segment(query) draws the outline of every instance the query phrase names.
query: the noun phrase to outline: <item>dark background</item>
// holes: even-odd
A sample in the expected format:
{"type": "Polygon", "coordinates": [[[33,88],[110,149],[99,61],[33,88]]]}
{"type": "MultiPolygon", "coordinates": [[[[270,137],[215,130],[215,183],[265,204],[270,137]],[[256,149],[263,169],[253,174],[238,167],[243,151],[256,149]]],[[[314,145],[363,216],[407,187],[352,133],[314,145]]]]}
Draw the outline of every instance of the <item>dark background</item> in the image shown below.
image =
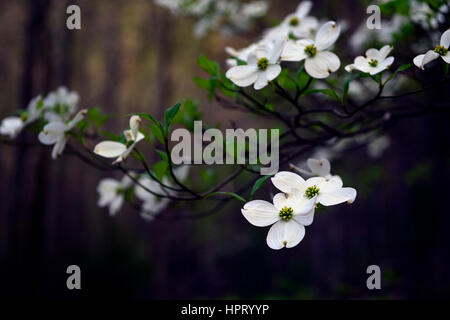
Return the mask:
{"type": "MultiPolygon", "coordinates": [[[[342,176],[346,185],[354,187],[359,191],[357,201],[351,206],[343,205],[319,212],[300,245],[291,250],[273,251],[266,246],[265,239],[268,229],[253,227],[243,218],[237,201],[215,214],[199,220],[182,220],[145,222],[132,208],[126,207],[114,218],[97,206],[96,184],[104,175],[68,154],[56,162],[50,159],[50,149],[39,146],[0,146],[0,293],[5,296],[67,297],[198,298],[352,299],[357,298],[395,299],[414,298],[448,298],[450,293],[449,189],[448,184],[450,164],[448,114],[406,120],[395,125],[390,134],[392,144],[380,159],[369,158],[364,150],[351,153],[333,163],[333,172],[342,176]],[[82,272],[82,291],[74,292],[66,289],[66,267],[72,264],[80,265],[82,272]],[[373,264],[380,265],[382,273],[382,290],[370,291],[366,289],[366,267],[373,264]]],[[[63,84],[81,95],[80,107],[97,107],[115,115],[106,125],[113,131],[126,126],[127,119],[122,115],[132,112],[148,112],[160,118],[165,108],[187,96],[201,100],[204,120],[212,123],[232,119],[241,127],[251,126],[253,120],[241,114],[223,110],[208,102],[192,81],[193,76],[202,74],[195,61],[201,53],[223,62],[225,45],[240,47],[247,43],[241,37],[228,38],[214,33],[199,41],[192,37],[192,22],[189,18],[172,15],[149,0],[105,1],[8,0],[0,2],[0,114],[2,118],[25,106],[36,94],[50,91],[63,84]],[[67,4],[79,4],[82,11],[82,31],[68,31],[65,26],[67,4]]],[[[365,8],[352,1],[314,1],[314,16],[348,20],[351,30],[364,18],[365,8]]],[[[279,19],[296,8],[298,1],[272,1],[270,17],[279,19]]],[[[448,101],[448,89],[420,95],[422,101],[448,101]]],[[[29,134],[20,141],[36,143],[36,138],[29,134]]],[[[161,214],[176,214],[177,208],[170,208],[161,214]]],[[[250,40],[262,30],[247,35],[250,40]]],[[[267,197],[267,187],[258,196],[267,197]]],[[[205,202],[203,209],[214,204],[205,202]]]]}

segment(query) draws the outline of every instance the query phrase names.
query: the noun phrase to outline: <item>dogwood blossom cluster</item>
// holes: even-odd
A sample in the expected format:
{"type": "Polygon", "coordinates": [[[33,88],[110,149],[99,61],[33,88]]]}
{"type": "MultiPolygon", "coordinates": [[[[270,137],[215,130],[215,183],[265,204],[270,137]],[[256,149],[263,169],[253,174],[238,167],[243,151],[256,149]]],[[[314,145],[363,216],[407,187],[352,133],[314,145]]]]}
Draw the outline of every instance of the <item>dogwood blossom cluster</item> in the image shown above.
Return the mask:
{"type": "Polygon", "coordinates": [[[346,202],[351,203],[355,201],[357,193],[355,189],[347,187],[343,187],[343,183],[340,177],[330,173],[330,164],[328,160],[324,159],[308,159],[307,163],[311,171],[309,174],[314,176],[306,180],[296,173],[285,171],[279,172],[271,179],[273,186],[281,192],[276,194],[272,199],[272,203],[264,200],[254,200],[246,203],[241,211],[244,217],[253,225],[259,227],[264,227],[271,226],[266,239],[267,245],[272,249],[278,250],[284,248],[291,248],[299,244],[305,236],[305,226],[311,225],[314,219],[315,210],[318,205],[331,206],[346,202]]]}
{"type": "Polygon", "coordinates": [[[155,3],[168,9],[174,14],[185,14],[194,17],[196,21],[194,28],[194,35],[198,38],[204,37],[210,30],[219,29],[226,33],[233,33],[234,31],[247,30],[255,19],[263,17],[268,12],[268,2],[265,0],[259,0],[242,3],[236,0],[155,0],[155,3]],[[226,21],[225,25],[222,24],[226,21]]]}
{"type": "MultiPolygon", "coordinates": [[[[141,207],[140,214],[145,220],[150,221],[170,203],[171,199],[158,196],[159,195],[169,195],[176,196],[177,192],[163,186],[174,187],[173,183],[166,177],[163,177],[162,184],[145,174],[139,175],[130,172],[130,176],[125,174],[120,181],[113,178],[106,178],[101,180],[96,188],[99,195],[98,204],[99,207],[107,207],[110,215],[113,216],[117,214],[122,207],[126,197],[127,192],[132,192],[137,199],[141,201],[141,207]]],[[[179,181],[183,181],[187,178],[189,171],[189,166],[180,166],[173,171],[179,181]]]]}
{"type": "Polygon", "coordinates": [[[263,38],[255,44],[251,44],[246,48],[239,50],[229,48],[225,49],[236,61],[227,60],[228,64],[232,66],[225,75],[238,86],[245,87],[253,84],[256,90],[262,89],[280,74],[282,69],[280,65],[282,61],[298,62],[305,61],[305,70],[312,78],[323,79],[339,69],[341,62],[337,55],[329,51],[340,35],[341,29],[333,20],[320,25],[318,19],[309,15],[312,5],[310,1],[301,2],[295,12],[287,16],[281,24],[265,32],[263,38]]]}
{"type": "Polygon", "coordinates": [[[26,110],[20,112],[20,116],[15,116],[4,118],[0,126],[0,134],[8,136],[12,139],[17,137],[25,127],[39,120],[45,123],[42,130],[38,136],[40,143],[47,145],[53,145],[52,154],[52,158],[55,159],[62,154],[66,144],[69,132],[83,119],[87,112],[85,109],[80,111],[74,116],[72,115],[76,112],[79,99],[79,95],[75,92],[70,91],[64,87],[59,87],[56,91],[50,92],[47,96],[43,97],[39,95],[31,100],[26,110]]]}

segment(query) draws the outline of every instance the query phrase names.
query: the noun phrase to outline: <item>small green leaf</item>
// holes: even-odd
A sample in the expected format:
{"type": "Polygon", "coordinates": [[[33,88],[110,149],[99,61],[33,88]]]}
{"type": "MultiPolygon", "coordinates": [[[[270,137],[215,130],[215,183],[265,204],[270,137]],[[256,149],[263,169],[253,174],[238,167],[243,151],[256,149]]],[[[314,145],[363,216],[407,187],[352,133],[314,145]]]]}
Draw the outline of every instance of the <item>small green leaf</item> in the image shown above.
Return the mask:
{"type": "Polygon", "coordinates": [[[156,151],[161,158],[163,160],[161,161],[168,162],[168,158],[167,153],[161,150],[156,149],[156,151]]]}
{"type": "Polygon", "coordinates": [[[116,134],[103,130],[102,129],[101,133],[103,136],[113,141],[120,141],[120,136],[114,135],[116,134]]]}
{"type": "Polygon", "coordinates": [[[151,131],[151,132],[156,139],[163,144],[164,144],[164,137],[162,132],[160,128],[157,126],[153,124],[154,125],[150,125],[149,128],[151,131]]]}
{"type": "Polygon", "coordinates": [[[302,95],[305,96],[315,93],[321,93],[326,95],[330,97],[335,100],[339,101],[340,99],[336,92],[333,89],[330,88],[326,89],[316,89],[308,90],[302,95]]]}
{"type": "Polygon", "coordinates": [[[384,82],[384,86],[385,85],[390,81],[400,72],[404,71],[408,69],[413,65],[411,64],[406,64],[404,65],[403,65],[397,68],[397,70],[384,82]]]}
{"type": "Polygon", "coordinates": [[[251,191],[250,197],[250,201],[253,197],[253,196],[256,192],[264,183],[267,180],[271,177],[272,177],[271,175],[267,175],[260,178],[256,181],[251,191]]]}
{"type": "Polygon", "coordinates": [[[218,63],[211,60],[206,57],[207,56],[203,54],[199,57],[198,62],[199,66],[209,74],[212,76],[219,76],[220,70],[218,63]]]}
{"type": "Polygon", "coordinates": [[[152,168],[152,170],[157,178],[161,181],[164,176],[168,171],[169,166],[168,162],[161,161],[156,163],[155,163],[152,168]]]}
{"type": "Polygon", "coordinates": [[[205,199],[212,197],[216,195],[226,195],[231,196],[239,200],[244,203],[248,202],[242,197],[234,193],[230,192],[213,192],[215,193],[211,193],[206,196],[205,195],[205,199]]]}
{"type": "Polygon", "coordinates": [[[165,135],[167,136],[169,132],[170,126],[172,122],[172,121],[178,112],[181,106],[182,102],[179,102],[173,106],[165,111],[165,135]]]}

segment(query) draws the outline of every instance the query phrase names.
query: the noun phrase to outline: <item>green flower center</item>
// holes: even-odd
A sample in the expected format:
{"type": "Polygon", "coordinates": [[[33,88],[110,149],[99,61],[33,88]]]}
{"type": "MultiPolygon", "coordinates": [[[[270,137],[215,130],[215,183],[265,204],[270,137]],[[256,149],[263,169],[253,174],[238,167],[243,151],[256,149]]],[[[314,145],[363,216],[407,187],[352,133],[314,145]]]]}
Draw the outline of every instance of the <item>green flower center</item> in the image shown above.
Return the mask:
{"type": "Polygon", "coordinates": [[[367,63],[372,67],[377,67],[378,65],[378,60],[374,59],[369,59],[371,60],[367,63]]]}
{"type": "Polygon", "coordinates": [[[293,209],[290,207],[286,207],[286,206],[282,208],[279,213],[279,217],[284,221],[289,221],[293,216],[293,209]]]}
{"type": "Polygon", "coordinates": [[[27,113],[29,112],[23,112],[20,117],[23,123],[24,122],[28,119],[29,114],[27,113]]]}
{"type": "Polygon", "coordinates": [[[289,25],[294,27],[299,25],[300,24],[300,20],[296,17],[294,17],[290,19],[289,24],[289,25]]]}
{"type": "Polygon", "coordinates": [[[291,40],[295,40],[294,41],[298,40],[296,36],[291,32],[288,34],[288,38],[291,40]]]}
{"type": "Polygon", "coordinates": [[[310,57],[314,57],[317,53],[317,49],[314,45],[310,45],[308,46],[304,49],[304,50],[306,54],[310,57]]]}
{"type": "Polygon", "coordinates": [[[257,62],[257,66],[259,70],[263,71],[266,70],[269,64],[269,60],[268,59],[264,57],[265,58],[260,58],[257,62]]]}
{"type": "Polygon", "coordinates": [[[448,52],[448,49],[443,46],[437,45],[435,49],[434,48],[434,52],[435,52],[442,56],[446,56],[448,52]]]}
{"type": "Polygon", "coordinates": [[[125,145],[128,149],[134,142],[134,140],[129,140],[125,142],[125,145]]]}
{"type": "Polygon", "coordinates": [[[315,184],[314,186],[308,187],[305,192],[305,196],[309,199],[311,199],[317,195],[317,193],[318,195],[320,190],[315,184]]]}

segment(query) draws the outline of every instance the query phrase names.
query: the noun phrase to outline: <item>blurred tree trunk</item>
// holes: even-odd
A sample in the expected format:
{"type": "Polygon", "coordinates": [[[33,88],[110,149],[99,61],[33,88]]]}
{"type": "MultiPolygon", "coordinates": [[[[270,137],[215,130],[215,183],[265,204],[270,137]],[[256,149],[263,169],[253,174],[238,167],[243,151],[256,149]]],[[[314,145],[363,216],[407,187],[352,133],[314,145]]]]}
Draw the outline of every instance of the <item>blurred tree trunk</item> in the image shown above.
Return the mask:
{"type": "MultiPolygon", "coordinates": [[[[47,168],[41,149],[33,149],[21,147],[16,151],[15,159],[14,181],[10,213],[11,224],[10,245],[12,259],[9,261],[16,275],[19,269],[24,276],[19,279],[10,279],[12,288],[14,292],[21,289],[24,285],[33,288],[34,279],[32,270],[38,271],[40,267],[40,259],[43,247],[45,194],[45,179],[47,168]]],[[[28,25],[26,31],[26,40],[23,61],[24,70],[22,82],[21,108],[25,108],[33,96],[38,92],[48,91],[51,81],[50,77],[52,60],[49,54],[51,45],[48,33],[48,14],[51,0],[29,0],[27,4],[28,14],[28,25]]],[[[22,135],[21,141],[24,142],[24,135],[22,135]]]]}

